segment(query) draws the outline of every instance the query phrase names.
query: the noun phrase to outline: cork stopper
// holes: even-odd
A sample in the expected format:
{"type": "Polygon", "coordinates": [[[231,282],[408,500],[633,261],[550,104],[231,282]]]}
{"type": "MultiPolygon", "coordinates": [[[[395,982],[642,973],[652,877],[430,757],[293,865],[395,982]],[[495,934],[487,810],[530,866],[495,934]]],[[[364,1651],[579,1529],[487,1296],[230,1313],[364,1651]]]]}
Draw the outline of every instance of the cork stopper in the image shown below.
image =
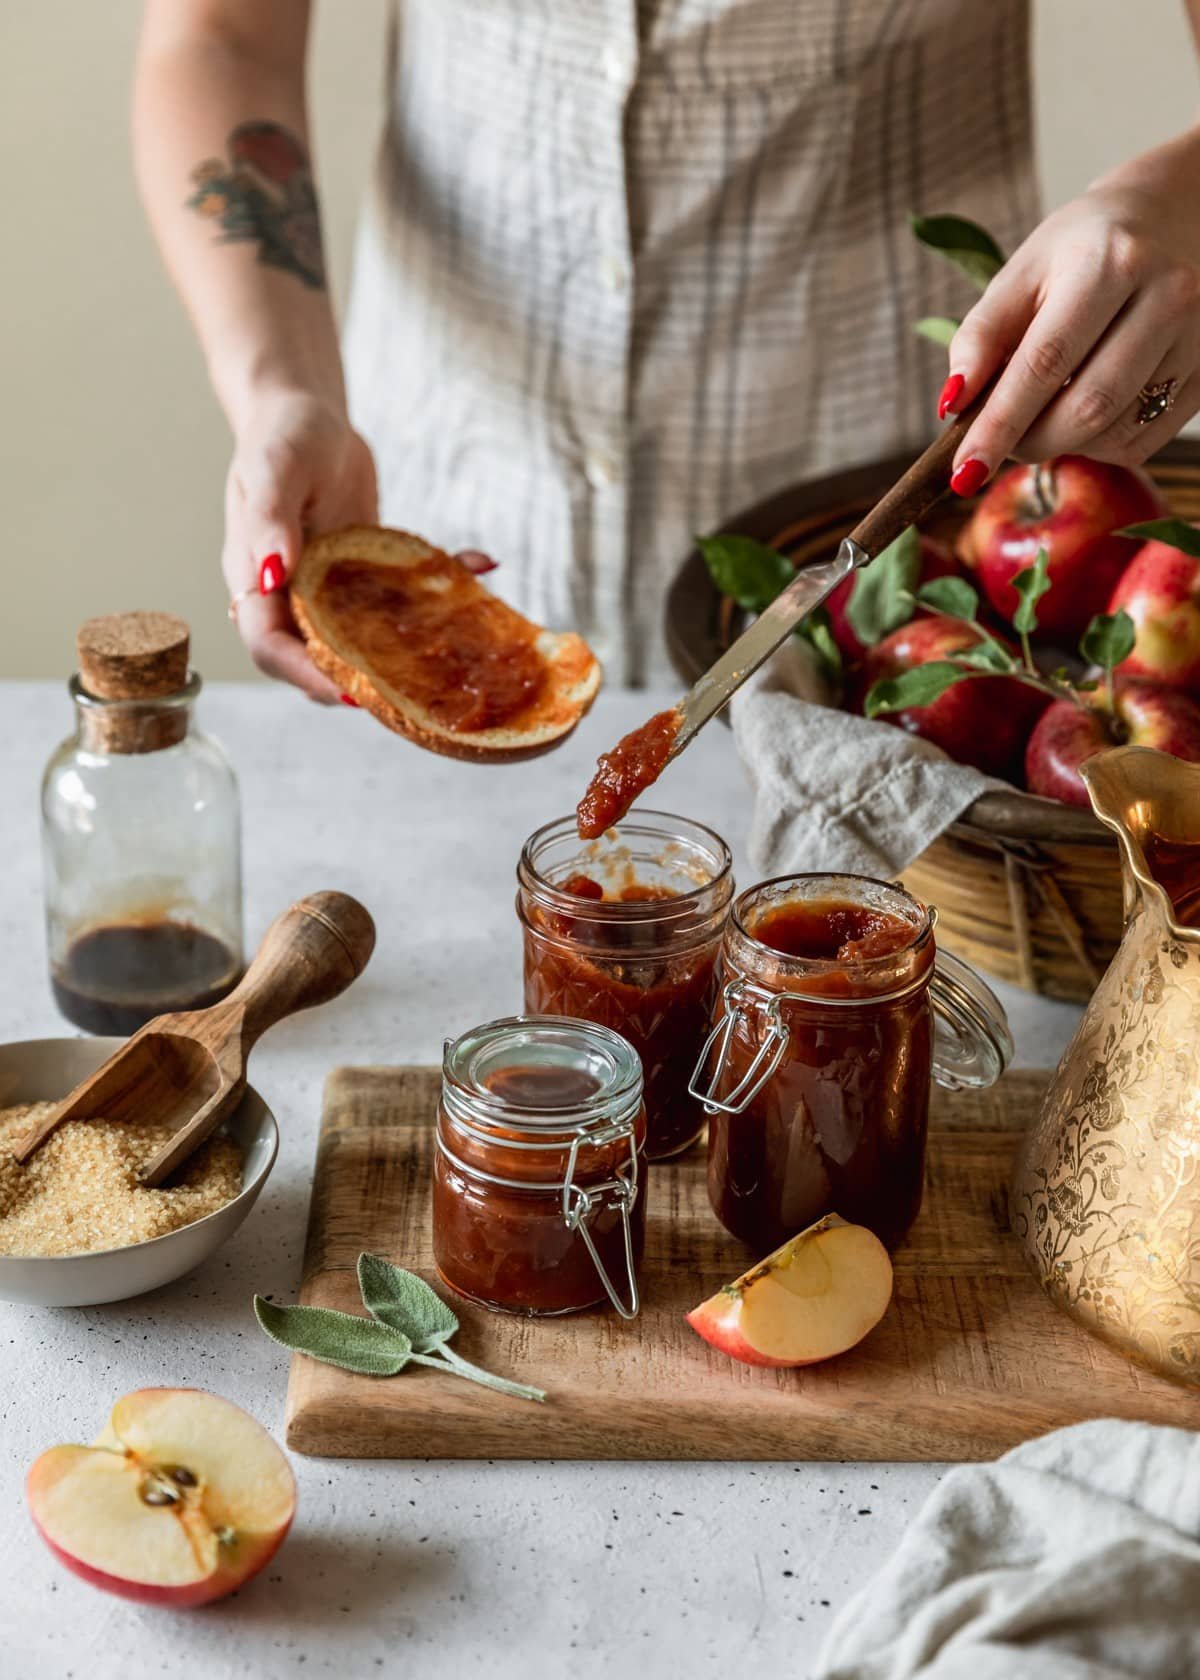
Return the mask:
{"type": "Polygon", "coordinates": [[[148,611],[138,611],[92,618],[82,625],[76,639],[81,678],[88,693],[103,699],[134,700],[151,699],[179,692],[188,682],[189,628],[183,620],[171,614],[148,611]]]}
{"type": "Polygon", "coordinates": [[[151,611],[137,611],[88,619],[77,632],[79,681],[85,696],[101,702],[125,702],[115,706],[85,706],[83,727],[87,744],[93,750],[114,753],[145,753],[176,744],[188,731],[188,714],[185,704],[156,707],[152,702],[180,695],[188,685],[189,629],[186,622],[174,615],[151,611]]]}

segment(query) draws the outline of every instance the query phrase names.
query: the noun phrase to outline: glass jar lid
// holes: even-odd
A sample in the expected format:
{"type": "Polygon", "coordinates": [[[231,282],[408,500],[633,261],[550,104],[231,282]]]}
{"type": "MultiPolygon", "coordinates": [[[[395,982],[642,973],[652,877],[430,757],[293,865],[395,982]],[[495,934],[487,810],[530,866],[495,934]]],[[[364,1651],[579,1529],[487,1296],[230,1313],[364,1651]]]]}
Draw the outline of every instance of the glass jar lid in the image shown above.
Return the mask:
{"type": "Polygon", "coordinates": [[[562,1016],[513,1016],[481,1025],[446,1043],[443,1061],[443,1100],[450,1116],[462,1121],[529,1133],[534,1147],[541,1133],[547,1148],[560,1147],[563,1138],[613,1126],[631,1127],[642,1105],[642,1068],[637,1054],[625,1039],[606,1027],[562,1016]]]}

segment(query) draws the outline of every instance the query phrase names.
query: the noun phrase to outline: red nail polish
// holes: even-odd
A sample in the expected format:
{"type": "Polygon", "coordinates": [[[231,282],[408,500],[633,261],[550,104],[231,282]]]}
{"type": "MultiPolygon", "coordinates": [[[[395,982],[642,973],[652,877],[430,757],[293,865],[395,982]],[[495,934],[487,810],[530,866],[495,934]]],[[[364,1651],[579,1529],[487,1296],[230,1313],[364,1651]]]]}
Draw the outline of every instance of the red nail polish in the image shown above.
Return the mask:
{"type": "Polygon", "coordinates": [[[459,552],[458,559],[473,575],[483,575],[497,568],[499,564],[489,556],[481,551],[473,550],[464,550],[459,552]]]}
{"type": "Polygon", "coordinates": [[[953,409],[960,397],[965,386],[965,377],[959,373],[954,373],[947,378],[940,394],[938,405],[938,420],[944,420],[953,409]]]}
{"type": "Polygon", "coordinates": [[[343,704],[359,710],[359,703],[353,697],[346,693],[341,693],[339,697],[343,704]]]}
{"type": "Polygon", "coordinates": [[[987,464],[979,458],[970,457],[959,466],[950,478],[950,489],[960,497],[970,497],[979,490],[988,477],[989,471],[987,464]]]}
{"type": "Polygon", "coordinates": [[[283,586],[286,577],[282,555],[276,552],[265,557],[260,564],[259,573],[259,593],[265,596],[272,593],[283,586]]]}

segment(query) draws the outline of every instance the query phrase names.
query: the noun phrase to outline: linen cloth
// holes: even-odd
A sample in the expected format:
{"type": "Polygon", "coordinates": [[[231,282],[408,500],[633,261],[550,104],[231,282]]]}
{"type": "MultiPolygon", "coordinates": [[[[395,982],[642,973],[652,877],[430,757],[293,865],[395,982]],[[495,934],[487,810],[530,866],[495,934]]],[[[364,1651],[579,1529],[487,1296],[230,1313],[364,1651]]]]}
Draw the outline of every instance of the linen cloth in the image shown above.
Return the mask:
{"type": "Polygon", "coordinates": [[[661,628],[664,589],[694,539],[789,483],[926,442],[945,355],[913,334],[919,316],[962,313],[972,289],[910,235],[908,212],[958,211],[985,223],[1010,250],[1035,222],[1026,0],[511,0],[402,0],[395,15],[386,76],[387,120],[360,234],[345,345],[352,413],[377,454],[383,517],[451,548],[481,547],[503,563],[489,584],[549,627],[579,629],[598,651],[610,682],[659,682],[670,674],[661,628]]]}
{"type": "Polygon", "coordinates": [[[880,1574],[839,1612],[811,1680],[1194,1680],[1200,1673],[1200,1437],[1189,1431],[1102,1419],[1062,1430],[1024,1444],[995,1462],[954,1469],[935,1491],[880,1574]]]}
{"type": "Polygon", "coordinates": [[[929,741],[833,707],[807,647],[793,638],[735,695],[730,707],[735,738],[755,793],[748,851],[756,871],[764,876],[826,869],[892,880],[983,792],[1006,785],[952,760],[929,741]]]}

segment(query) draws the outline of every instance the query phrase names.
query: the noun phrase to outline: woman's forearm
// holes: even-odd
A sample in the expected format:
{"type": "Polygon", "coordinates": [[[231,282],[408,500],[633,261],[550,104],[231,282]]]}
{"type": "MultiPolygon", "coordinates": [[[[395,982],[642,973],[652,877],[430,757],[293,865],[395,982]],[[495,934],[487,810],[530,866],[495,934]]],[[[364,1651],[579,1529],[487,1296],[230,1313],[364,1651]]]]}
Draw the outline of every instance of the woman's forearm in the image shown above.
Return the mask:
{"type": "Polygon", "coordinates": [[[216,393],[236,433],[268,392],[295,389],[337,410],[344,407],[344,388],[336,332],[325,279],[316,191],[309,159],[304,66],[308,7],[302,0],[149,0],[134,79],[134,151],[141,192],[164,260],[198,333],[216,393]]]}

